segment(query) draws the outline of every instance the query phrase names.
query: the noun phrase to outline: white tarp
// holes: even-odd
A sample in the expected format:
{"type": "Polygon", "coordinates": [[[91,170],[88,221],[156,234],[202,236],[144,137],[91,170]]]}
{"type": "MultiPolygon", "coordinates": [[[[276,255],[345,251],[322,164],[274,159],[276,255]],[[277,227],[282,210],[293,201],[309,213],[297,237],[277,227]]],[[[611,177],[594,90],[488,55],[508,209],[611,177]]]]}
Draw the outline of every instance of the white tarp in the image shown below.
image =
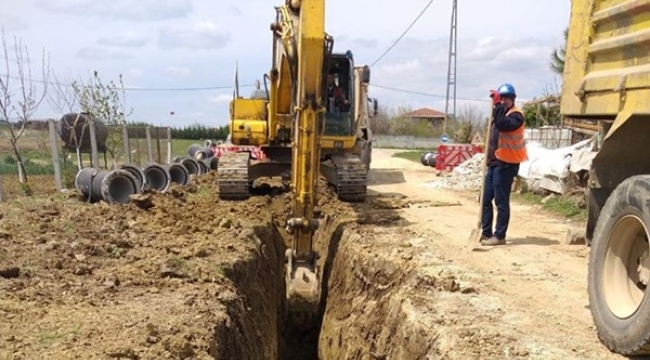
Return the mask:
{"type": "Polygon", "coordinates": [[[573,168],[580,170],[586,168],[587,170],[593,158],[591,149],[596,138],[592,138],[569,146],[551,150],[543,148],[539,143],[533,142],[527,142],[527,148],[529,160],[520,165],[519,176],[525,179],[529,189],[533,191],[542,189],[557,193],[564,193],[566,189],[566,180],[573,168]],[[574,156],[578,158],[575,162],[573,160],[574,156]]]}
{"type": "MultiPolygon", "coordinates": [[[[595,154],[592,150],[595,138],[557,149],[546,149],[539,142],[527,141],[528,161],[521,163],[518,175],[526,180],[529,190],[545,190],[557,193],[563,193],[566,189],[566,184],[570,173],[588,169],[595,154]]],[[[482,163],[484,154],[478,153],[471,158],[456,167],[449,173],[444,175],[428,185],[428,187],[458,190],[480,190],[482,181],[482,163]]]]}

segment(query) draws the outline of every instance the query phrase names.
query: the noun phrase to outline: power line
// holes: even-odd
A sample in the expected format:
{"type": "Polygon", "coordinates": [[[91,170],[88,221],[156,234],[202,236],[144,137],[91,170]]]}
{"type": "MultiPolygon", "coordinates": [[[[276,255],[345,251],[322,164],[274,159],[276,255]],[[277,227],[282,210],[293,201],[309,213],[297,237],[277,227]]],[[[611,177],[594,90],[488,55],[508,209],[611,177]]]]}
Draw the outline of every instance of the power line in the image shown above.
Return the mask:
{"type": "MultiPolygon", "coordinates": [[[[444,95],[435,94],[417,91],[411,90],[392,87],[382,85],[374,84],[370,84],[370,86],[393,91],[407,93],[424,96],[444,99],[447,97],[444,95]]],[[[487,102],[491,102],[491,100],[481,99],[477,99],[457,97],[457,99],[462,100],[470,101],[487,102]]]]}
{"type": "Polygon", "coordinates": [[[426,11],[433,2],[433,0],[430,0],[429,2],[419,14],[406,29],[390,47],[377,59],[369,66],[371,67],[373,66],[377,63],[394,48],[408,32],[417,22],[426,11]]]}
{"type": "MultiPolygon", "coordinates": [[[[142,88],[126,87],[122,90],[127,91],[182,91],[196,91],[215,90],[232,89],[233,85],[222,86],[215,86],[195,87],[173,88],[142,88]]],[[[53,81],[47,81],[40,79],[26,79],[24,80],[43,84],[52,85],[72,87],[72,84],[61,83],[53,81]]],[[[8,75],[4,74],[0,74],[1,77],[6,77],[14,79],[20,80],[21,78],[17,76],[8,75]]],[[[248,84],[244,85],[239,85],[240,89],[241,88],[253,87],[257,85],[254,84],[248,84]]]]}

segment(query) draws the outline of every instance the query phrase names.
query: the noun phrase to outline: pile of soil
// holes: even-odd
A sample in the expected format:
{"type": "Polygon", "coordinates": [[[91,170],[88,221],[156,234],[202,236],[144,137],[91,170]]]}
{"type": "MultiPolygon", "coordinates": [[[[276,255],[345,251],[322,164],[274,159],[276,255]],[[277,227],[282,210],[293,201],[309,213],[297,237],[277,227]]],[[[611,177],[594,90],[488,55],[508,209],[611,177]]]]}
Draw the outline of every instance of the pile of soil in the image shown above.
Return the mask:
{"type": "Polygon", "coordinates": [[[242,359],[276,358],[278,350],[277,314],[284,294],[282,271],[284,248],[273,226],[271,196],[258,196],[243,202],[226,202],[218,200],[215,174],[210,174],[195,180],[194,186],[172,188],[167,194],[146,194],[136,196],[131,204],[123,206],[83,203],[75,194],[65,198],[30,199],[1,208],[0,242],[0,320],[0,358],[27,359],[39,358],[58,359],[80,358],[179,359],[237,358],[242,359]]]}

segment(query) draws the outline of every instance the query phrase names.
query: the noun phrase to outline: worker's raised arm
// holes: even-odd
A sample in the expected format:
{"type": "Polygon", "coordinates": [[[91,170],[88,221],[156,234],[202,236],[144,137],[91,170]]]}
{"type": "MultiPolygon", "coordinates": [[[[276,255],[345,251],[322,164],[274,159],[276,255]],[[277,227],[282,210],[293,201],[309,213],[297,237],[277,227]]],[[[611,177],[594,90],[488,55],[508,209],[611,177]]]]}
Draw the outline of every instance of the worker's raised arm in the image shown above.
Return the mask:
{"type": "Polygon", "coordinates": [[[496,127],[499,131],[512,131],[520,127],[524,122],[524,118],[521,112],[516,111],[506,115],[507,113],[505,106],[501,103],[496,105],[493,113],[494,123],[496,127]]]}

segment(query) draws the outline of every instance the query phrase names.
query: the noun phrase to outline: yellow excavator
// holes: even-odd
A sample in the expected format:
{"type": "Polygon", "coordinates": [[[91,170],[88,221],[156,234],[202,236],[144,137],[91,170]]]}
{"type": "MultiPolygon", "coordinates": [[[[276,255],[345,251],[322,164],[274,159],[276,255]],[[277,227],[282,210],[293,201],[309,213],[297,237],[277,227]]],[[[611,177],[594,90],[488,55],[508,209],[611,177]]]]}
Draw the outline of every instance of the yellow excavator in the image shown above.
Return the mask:
{"type": "Polygon", "coordinates": [[[276,9],[276,20],[271,25],[273,40],[272,68],[264,78],[265,91],[256,91],[249,99],[238,96],[238,88],[230,107],[230,137],[234,145],[250,145],[260,147],[263,157],[256,156],[251,152],[226,153],[220,157],[218,172],[219,197],[224,200],[241,200],[250,197],[254,180],[264,177],[281,177],[290,186],[293,197],[293,215],[287,222],[287,229],[294,239],[286,255],[286,267],[287,315],[299,318],[310,318],[317,313],[321,292],[320,275],[316,264],[317,258],[313,246],[313,237],[319,223],[314,214],[317,182],[320,174],[336,189],[339,199],[345,201],[364,201],[366,196],[367,176],[371,160],[372,136],[369,124],[370,110],[377,114],[377,100],[366,97],[370,74],[368,66],[355,67],[352,53],[333,54],[333,38],[325,32],[325,0],[288,0],[276,9]]]}

